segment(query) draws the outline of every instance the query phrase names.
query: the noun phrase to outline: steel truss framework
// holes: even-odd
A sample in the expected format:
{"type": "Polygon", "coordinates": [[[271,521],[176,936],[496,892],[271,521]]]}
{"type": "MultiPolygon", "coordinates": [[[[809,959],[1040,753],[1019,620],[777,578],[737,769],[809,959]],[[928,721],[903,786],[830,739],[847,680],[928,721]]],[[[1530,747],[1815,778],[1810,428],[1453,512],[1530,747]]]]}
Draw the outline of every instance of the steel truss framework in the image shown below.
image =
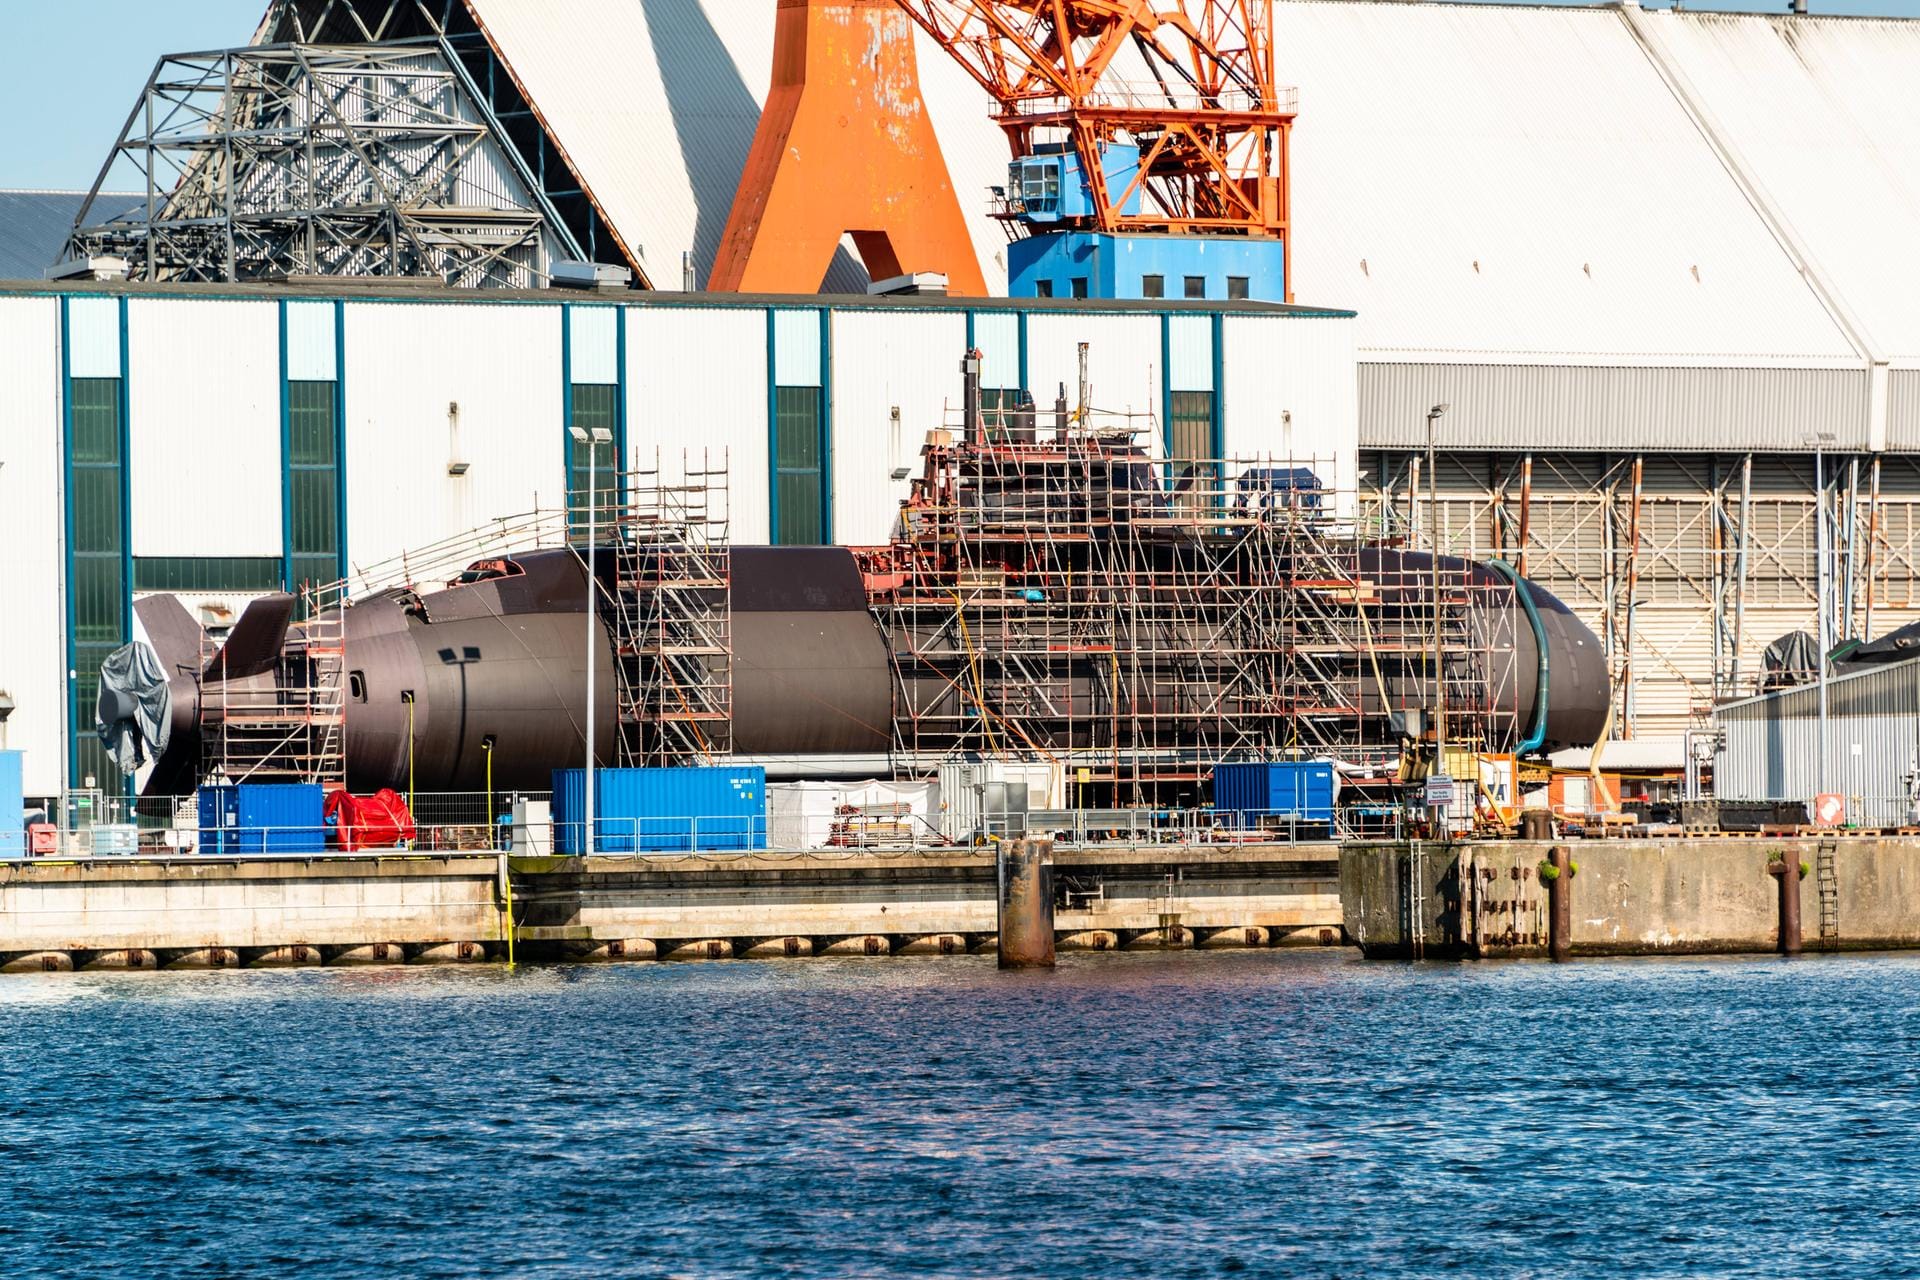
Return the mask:
{"type": "Polygon", "coordinates": [[[464,287],[531,287],[546,278],[552,258],[583,256],[514,148],[502,140],[465,71],[437,39],[377,45],[280,44],[165,57],[155,68],[77,219],[67,254],[124,256],[133,279],[229,282],[295,276],[426,276],[464,287]],[[94,220],[102,188],[130,184],[145,193],[138,207],[94,220]]]}
{"type": "MultiPolygon", "coordinates": [[[[895,747],[902,761],[1041,757],[1058,761],[1118,804],[1164,801],[1193,793],[1218,761],[1306,754],[1384,770],[1401,760],[1403,744],[1388,717],[1428,705],[1435,609],[1430,564],[1372,544],[1333,493],[1275,488],[1300,474],[1286,462],[1148,459],[1130,430],[1075,430],[1048,439],[931,443],[893,546],[868,553],[870,595],[891,643],[896,682],[895,747]]],[[[1512,751],[1523,716],[1501,684],[1514,650],[1509,585],[1496,575],[1455,568],[1441,574],[1439,615],[1450,745],[1493,752],[1512,751]]]]}
{"type": "MultiPolygon", "coordinates": [[[[1870,638],[1920,619],[1913,583],[1920,568],[1920,458],[1889,454],[1539,454],[1454,451],[1440,455],[1441,545],[1462,557],[1504,558],[1564,600],[1603,639],[1617,691],[1617,733],[1621,736],[1674,735],[1701,723],[1715,701],[1754,693],[1766,645],[1789,630],[1829,636],[1829,648],[1850,638],[1870,638]]],[[[1376,486],[1365,496],[1387,527],[1426,536],[1428,482],[1418,452],[1383,451],[1363,458],[1362,468],[1376,486]]]]}
{"type": "Polygon", "coordinates": [[[1288,223],[1287,153],[1296,95],[1276,84],[1272,0],[1051,0],[899,0],[900,5],[992,95],[1015,157],[1031,155],[1041,141],[1065,141],[1079,154],[1096,204],[1089,229],[1284,236],[1288,223]],[[1139,144],[1143,156],[1136,172],[1108,174],[1102,145],[1116,141],[1139,144]],[[1135,193],[1143,196],[1138,214],[1124,212],[1135,193]],[[1136,69],[1143,79],[1128,81],[1121,69],[1136,69]]]}
{"type": "Polygon", "coordinates": [[[506,142],[514,148],[571,239],[570,256],[596,262],[622,262],[634,271],[636,280],[651,288],[639,246],[626,244],[608,220],[508,68],[501,62],[486,34],[478,28],[465,0],[277,0],[261,27],[261,43],[366,44],[429,39],[441,43],[449,63],[464,67],[471,88],[506,142]]]}

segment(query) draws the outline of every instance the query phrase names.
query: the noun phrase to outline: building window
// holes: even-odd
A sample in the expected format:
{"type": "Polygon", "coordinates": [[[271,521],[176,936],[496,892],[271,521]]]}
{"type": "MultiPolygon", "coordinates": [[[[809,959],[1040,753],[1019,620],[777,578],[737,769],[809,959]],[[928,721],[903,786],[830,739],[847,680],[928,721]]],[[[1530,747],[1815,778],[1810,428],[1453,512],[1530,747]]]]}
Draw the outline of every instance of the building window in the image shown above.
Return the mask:
{"type": "Polygon", "coordinates": [[[1172,458],[1185,460],[1211,459],[1215,453],[1213,437],[1213,391],[1175,391],[1170,393],[1170,451],[1172,458]]]}
{"type": "Polygon", "coordinates": [[[571,425],[589,434],[589,442],[576,440],[568,433],[568,484],[570,525],[575,534],[583,534],[587,523],[588,486],[591,482],[598,494],[596,521],[602,525],[609,523],[620,487],[617,460],[617,413],[618,387],[610,384],[574,384],[571,389],[571,425]],[[607,439],[597,444],[590,441],[595,430],[605,431],[607,439]]]}
{"type": "MultiPolygon", "coordinates": [[[[263,593],[279,591],[282,585],[281,562],[277,557],[136,557],[132,563],[135,592],[218,592],[263,593]]],[[[333,563],[329,558],[327,564],[329,573],[333,563]]]]}
{"type": "Polygon", "coordinates": [[[1142,298],[1159,299],[1165,297],[1165,275],[1152,274],[1142,276],[1142,298]]]}
{"type": "Polygon", "coordinates": [[[1247,300],[1250,295],[1249,288],[1250,282],[1247,276],[1227,276],[1227,296],[1229,300],[1247,300]]]}
{"type": "MultiPolygon", "coordinates": [[[[117,378],[75,378],[70,381],[71,427],[71,487],[68,497],[73,533],[70,549],[70,599],[73,621],[74,667],[70,721],[75,726],[92,724],[101,662],[126,640],[125,613],[128,594],[124,574],[125,531],[122,520],[123,481],[121,380],[117,378]]],[[[73,733],[73,785],[81,786],[90,775],[98,786],[117,791],[118,778],[97,736],[89,732],[73,733]]]]}
{"type": "Polygon", "coordinates": [[[1203,299],[1207,296],[1205,276],[1185,276],[1184,281],[1184,296],[1188,299],[1203,299]]]}
{"type": "Polygon", "coordinates": [[[777,387],[775,393],[775,453],[777,524],[774,541],[779,545],[820,545],[826,542],[826,479],[824,465],[822,390],[817,387],[777,387]]]}
{"type": "Polygon", "coordinates": [[[1216,455],[1213,426],[1214,393],[1210,391],[1175,391],[1170,393],[1169,454],[1176,464],[1170,480],[1183,508],[1194,509],[1217,501],[1217,468],[1210,462],[1216,455]]]}
{"type": "Polygon", "coordinates": [[[338,385],[330,381],[289,381],[288,386],[288,472],[290,543],[289,583],[297,591],[302,584],[325,585],[343,577],[338,520],[339,474],[336,422],[338,385]]]}
{"type": "Polygon", "coordinates": [[[1053,284],[1051,280],[1042,279],[1035,281],[1036,297],[1043,298],[1050,298],[1054,296],[1053,284]]]}
{"type": "Polygon", "coordinates": [[[1089,283],[1086,277],[1074,277],[1070,282],[1071,296],[1078,299],[1086,299],[1089,295],[1089,283]]]}

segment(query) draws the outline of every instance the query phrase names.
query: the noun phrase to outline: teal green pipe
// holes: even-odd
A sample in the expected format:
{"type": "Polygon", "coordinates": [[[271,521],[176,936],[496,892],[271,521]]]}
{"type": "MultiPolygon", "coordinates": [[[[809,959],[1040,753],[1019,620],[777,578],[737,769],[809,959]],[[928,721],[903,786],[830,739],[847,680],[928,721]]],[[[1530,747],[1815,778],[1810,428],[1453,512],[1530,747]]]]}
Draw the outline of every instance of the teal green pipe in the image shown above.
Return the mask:
{"type": "Polygon", "coordinates": [[[1513,584],[1516,595],[1524,607],[1536,640],[1537,668],[1535,706],[1527,737],[1516,747],[1516,754],[1524,755],[1538,750],[1545,741],[1549,688],[1549,652],[1543,624],[1530,594],[1515,568],[1506,561],[1497,559],[1487,562],[1487,566],[1505,577],[1513,584]]]}

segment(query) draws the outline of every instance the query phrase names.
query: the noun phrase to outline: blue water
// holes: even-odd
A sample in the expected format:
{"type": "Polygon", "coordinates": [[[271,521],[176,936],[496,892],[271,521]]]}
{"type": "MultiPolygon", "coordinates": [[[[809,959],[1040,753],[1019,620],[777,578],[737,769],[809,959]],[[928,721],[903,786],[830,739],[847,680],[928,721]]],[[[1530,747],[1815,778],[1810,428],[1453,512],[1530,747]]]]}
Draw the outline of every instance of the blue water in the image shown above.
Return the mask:
{"type": "Polygon", "coordinates": [[[1074,957],[1053,974],[1001,974],[983,959],[805,961],[561,968],[34,976],[0,979],[0,1275],[708,1276],[951,1275],[1651,1276],[1920,1274],[1920,958],[1891,957],[1398,967],[1316,952],[1074,957]]]}

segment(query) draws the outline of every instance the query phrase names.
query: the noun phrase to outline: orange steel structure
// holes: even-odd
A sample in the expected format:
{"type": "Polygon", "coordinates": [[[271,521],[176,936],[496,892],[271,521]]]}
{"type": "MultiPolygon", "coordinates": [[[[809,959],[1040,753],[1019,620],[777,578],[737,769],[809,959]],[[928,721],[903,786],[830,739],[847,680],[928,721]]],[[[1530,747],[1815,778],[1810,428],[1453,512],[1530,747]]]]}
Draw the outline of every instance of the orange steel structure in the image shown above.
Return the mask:
{"type": "Polygon", "coordinates": [[[945,273],[950,293],[985,296],[987,287],[919,87],[912,25],[894,0],[779,0],[770,93],[708,282],[715,291],[817,293],[843,235],[851,234],[870,276],[877,280],[923,270],[945,273]]]}
{"type": "Polygon", "coordinates": [[[1289,226],[1288,147],[1296,96],[1276,79],[1272,0],[897,0],[991,95],[1016,159],[1048,143],[1069,143],[1089,175],[1096,213],[1077,229],[1106,232],[1237,234],[1284,239],[1289,226]],[[1101,158],[1105,143],[1139,144],[1142,156],[1136,172],[1107,172],[1101,158]],[[1137,212],[1124,212],[1135,193],[1141,197],[1137,212]]]}

